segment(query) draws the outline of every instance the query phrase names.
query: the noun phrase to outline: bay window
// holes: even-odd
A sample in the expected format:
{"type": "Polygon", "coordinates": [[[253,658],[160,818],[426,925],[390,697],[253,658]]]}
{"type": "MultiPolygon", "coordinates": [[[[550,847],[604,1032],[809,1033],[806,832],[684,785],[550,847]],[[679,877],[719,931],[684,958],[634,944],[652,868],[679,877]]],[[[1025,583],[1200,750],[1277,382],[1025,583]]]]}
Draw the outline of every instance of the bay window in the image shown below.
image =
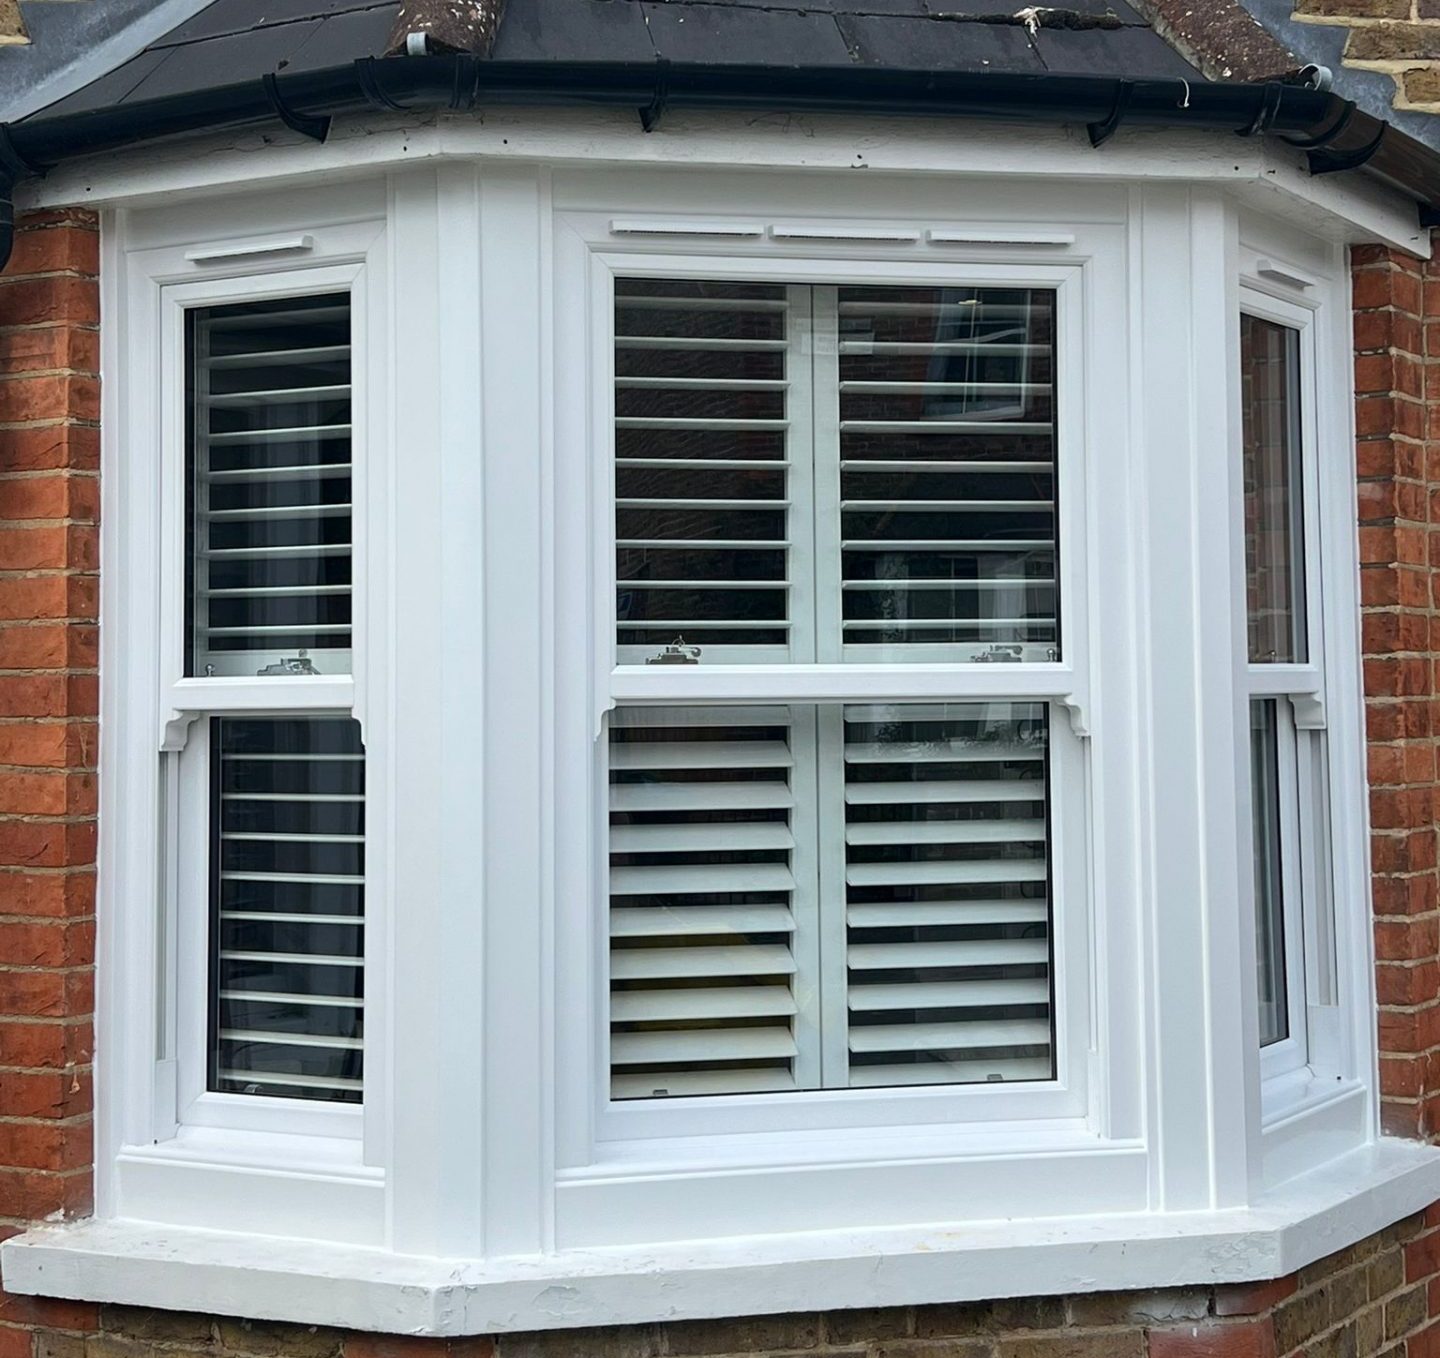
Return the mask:
{"type": "Polygon", "coordinates": [[[1097,1277],[1116,1288],[1211,1276],[1235,1232],[1274,1243],[1332,1190],[1283,1198],[1289,1180],[1331,1164],[1335,1202],[1378,1149],[1368,957],[1343,250],[1299,224],[1254,216],[1219,189],[815,175],[683,174],[471,162],[399,166],[388,183],[312,185],[284,200],[136,210],[111,224],[110,416],[124,448],[107,479],[101,1227],[187,1233],[171,1255],[244,1292],[224,1241],[323,1250],[289,1318],[351,1323],[340,1276],[427,1278],[386,1293],[412,1330],[517,1328],[745,1311],[751,1266],[777,1280],[757,1309],[950,1300],[1097,1277]]]}

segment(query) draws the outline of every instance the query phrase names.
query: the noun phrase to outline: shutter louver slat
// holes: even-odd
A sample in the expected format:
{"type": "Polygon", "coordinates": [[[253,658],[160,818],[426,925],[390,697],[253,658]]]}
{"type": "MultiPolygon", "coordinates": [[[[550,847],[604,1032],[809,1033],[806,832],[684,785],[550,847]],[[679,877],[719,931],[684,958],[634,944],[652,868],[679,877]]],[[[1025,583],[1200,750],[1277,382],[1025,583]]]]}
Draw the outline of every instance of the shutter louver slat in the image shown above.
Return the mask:
{"type": "Polygon", "coordinates": [[[978,659],[998,648],[1006,659],[1045,660],[1058,656],[1055,522],[1053,292],[1022,289],[841,287],[838,291],[839,357],[838,410],[842,575],[842,641],[849,658],[914,659],[931,650],[939,659],[978,659]]]}
{"type": "Polygon", "coordinates": [[[844,715],[849,1084],[862,1087],[1052,1078],[1047,825],[1033,814],[1046,800],[1048,727],[1045,707],[1038,704],[988,704],[947,708],[920,705],[847,708],[844,715]]]}
{"type": "Polygon", "coordinates": [[[202,308],[187,315],[190,363],[188,471],[189,674],[255,675],[304,654],[308,664],[325,673],[349,672],[351,643],[352,405],[349,298],[340,294],[202,308]]]}
{"type": "Polygon", "coordinates": [[[728,936],[756,933],[788,933],[794,930],[794,919],[783,905],[742,907],[722,906],[688,906],[673,910],[667,907],[612,908],[610,922],[612,938],[708,935],[712,934],[728,936]]]}
{"type": "Polygon", "coordinates": [[[791,718],[785,708],[627,709],[614,715],[609,741],[611,802],[610,935],[612,1097],[628,1098],[792,1089],[796,1054],[794,978],[795,890],[791,856],[794,847],[791,718]]]}
{"type": "Polygon", "coordinates": [[[622,660],[646,659],[679,637],[692,634],[707,648],[788,648],[790,639],[791,402],[794,325],[787,288],[763,284],[621,279],[615,287],[615,362],[617,637],[622,660]]]}
{"type": "Polygon", "coordinates": [[[364,952],[364,768],[356,722],[340,718],[217,718],[212,724],[214,794],[212,802],[214,995],[211,1088],[221,1092],[358,1102],[362,1091],[364,952]]]}

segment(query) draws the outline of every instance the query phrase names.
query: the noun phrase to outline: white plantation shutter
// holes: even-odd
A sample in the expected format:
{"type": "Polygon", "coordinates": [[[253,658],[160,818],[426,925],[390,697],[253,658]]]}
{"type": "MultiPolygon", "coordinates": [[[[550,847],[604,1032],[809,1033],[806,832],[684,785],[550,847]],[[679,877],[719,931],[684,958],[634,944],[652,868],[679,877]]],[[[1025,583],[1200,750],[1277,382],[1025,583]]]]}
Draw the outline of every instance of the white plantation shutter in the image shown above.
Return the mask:
{"type": "Polygon", "coordinates": [[[619,709],[610,732],[610,948],[612,1096],[620,1099],[839,1087],[1049,1079],[1051,1060],[1046,718],[1043,704],[946,706],[677,708],[619,709]],[[844,1031],[819,1032],[820,1013],[844,1031]],[[844,883],[833,897],[820,883],[844,883]]]}
{"type": "Polygon", "coordinates": [[[610,933],[612,1094],[617,1098],[786,1090],[812,1081],[814,1060],[796,1039],[803,1005],[813,1002],[814,845],[809,736],[784,707],[723,709],[627,709],[615,713],[610,735],[610,933]]]}
{"type": "Polygon", "coordinates": [[[844,712],[845,852],[849,1082],[852,1086],[1051,1078],[1051,1052],[1045,707],[1040,705],[850,707],[844,712]]]}
{"type": "Polygon", "coordinates": [[[615,303],[617,642],[622,663],[650,659],[678,637],[701,648],[702,661],[823,660],[1051,660],[1059,658],[1055,444],[1055,293],[1040,288],[815,287],[620,278],[615,303]]]}
{"type": "Polygon", "coordinates": [[[190,673],[251,675],[305,652],[308,665],[327,673],[349,671],[351,639],[351,309],[347,294],[331,294],[196,309],[188,317],[190,371],[189,490],[190,673]]]}
{"type": "Polygon", "coordinates": [[[362,1092],[364,976],[364,760],[357,723],[347,718],[217,718],[212,725],[212,934],[213,1016],[211,1088],[223,1092],[355,1102],[362,1092]]]}
{"type": "Polygon", "coordinates": [[[850,287],[838,289],[839,365],[838,402],[843,640],[848,658],[917,658],[922,647],[939,659],[997,658],[1034,661],[1058,658],[1054,440],[1054,293],[1024,289],[850,287]]]}
{"type": "MultiPolygon", "coordinates": [[[[1053,1078],[1047,708],[1043,702],[625,708],[611,714],[609,881],[612,1095],[618,1099],[1053,1078]]],[[[683,636],[687,663],[1051,661],[1058,658],[1055,292],[1032,288],[803,286],[665,279],[617,279],[615,300],[617,648],[621,664],[653,659],[683,636]]]]}
{"type": "Polygon", "coordinates": [[[787,658],[795,618],[791,605],[809,606],[789,572],[795,533],[809,534],[808,467],[792,465],[789,448],[808,425],[808,372],[801,348],[809,314],[809,290],[762,284],[645,280],[617,281],[615,360],[616,443],[617,637],[623,658],[644,660],[681,636],[713,655],[735,648],[746,659],[787,658]]]}

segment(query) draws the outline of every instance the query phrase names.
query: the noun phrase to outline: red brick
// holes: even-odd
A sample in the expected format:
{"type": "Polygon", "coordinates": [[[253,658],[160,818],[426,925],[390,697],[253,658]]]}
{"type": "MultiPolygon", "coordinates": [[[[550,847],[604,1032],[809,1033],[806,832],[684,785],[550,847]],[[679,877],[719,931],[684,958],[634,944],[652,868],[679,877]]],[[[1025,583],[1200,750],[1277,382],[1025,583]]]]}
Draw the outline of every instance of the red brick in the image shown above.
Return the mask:
{"type": "Polygon", "coordinates": [[[0,777],[0,814],[69,817],[93,816],[97,813],[98,787],[96,775],[88,772],[69,774],[36,773],[28,774],[12,772],[0,777]]]}
{"type": "Polygon", "coordinates": [[[99,331],[78,329],[70,326],[54,325],[23,327],[0,330],[0,370],[10,374],[21,374],[35,372],[73,371],[94,375],[99,371],[99,331]]]}
{"type": "Polygon", "coordinates": [[[96,828],[93,821],[77,823],[65,821],[48,822],[10,821],[0,820],[0,862],[26,867],[55,867],[88,866],[95,861],[96,828]]]}
{"type": "Polygon", "coordinates": [[[15,236],[14,247],[8,268],[10,274],[43,274],[65,271],[91,276],[97,275],[99,268],[99,237],[96,231],[75,225],[35,230],[18,230],[15,236]]]}
{"type": "Polygon", "coordinates": [[[70,424],[54,424],[48,426],[14,429],[0,428],[0,466],[11,472],[48,470],[53,469],[98,470],[100,445],[98,427],[70,424]]]}
{"type": "Polygon", "coordinates": [[[43,872],[30,872],[14,868],[0,866],[0,915],[53,916],[77,916],[93,914],[95,895],[95,873],[88,868],[43,872]]]}
{"type": "Polygon", "coordinates": [[[62,1119],[83,1115],[92,1111],[90,1076],[88,1070],[78,1068],[56,1072],[7,1072],[0,1082],[0,1117],[62,1119]]]}
{"type": "Polygon", "coordinates": [[[9,273],[0,277],[0,327],[55,322],[94,327],[99,321],[99,294],[97,285],[93,280],[64,276],[41,278],[12,277],[9,273]]]}
{"type": "Polygon", "coordinates": [[[1281,1301],[1294,1294],[1299,1284],[1294,1274],[1280,1278],[1249,1284],[1223,1286],[1216,1289],[1214,1299],[1214,1313],[1220,1317],[1231,1317],[1263,1314],[1281,1301]]]}
{"type": "Polygon", "coordinates": [[[39,921],[7,919],[0,915],[0,957],[10,967],[68,967],[89,965],[93,962],[94,944],[94,928],[90,921],[51,920],[39,921]]]}
{"type": "Polygon", "coordinates": [[[57,419],[94,421],[99,418],[99,380],[93,376],[65,373],[0,378],[0,418],[9,423],[26,423],[57,419]]]}
{"type": "MultiPolygon", "coordinates": [[[[94,668],[98,662],[98,633],[95,627],[85,624],[48,623],[0,625],[0,670],[94,668]]],[[[65,530],[35,530],[46,533],[65,530]]],[[[0,532],[0,544],[5,535],[0,532]]]]}
{"type": "Polygon", "coordinates": [[[32,576],[0,576],[0,620],[30,620],[52,618],[75,618],[88,621],[96,621],[98,605],[98,578],[91,576],[53,574],[32,576]]]}
{"type": "Polygon", "coordinates": [[[489,1338],[476,1337],[451,1339],[360,1333],[347,1334],[344,1344],[344,1358],[491,1358],[495,1351],[493,1342],[489,1338]]]}
{"type": "Polygon", "coordinates": [[[99,734],[94,723],[87,721],[52,722],[48,721],[0,721],[0,765],[33,768],[94,768],[99,734]]]}
{"type": "MultiPolygon", "coordinates": [[[[42,472],[0,477],[0,521],[47,520],[76,519],[93,523],[98,517],[99,482],[93,475],[64,472],[42,472]]],[[[22,385],[69,382],[74,379],[46,377],[26,380],[22,385]]],[[[6,399],[6,384],[0,383],[0,403],[6,399]]]]}
{"type": "Polygon", "coordinates": [[[53,1173],[68,1172],[83,1168],[90,1163],[93,1137],[90,1119],[86,1117],[73,1122],[37,1121],[0,1122],[0,1166],[53,1173]]]}
{"type": "Polygon", "coordinates": [[[1149,1358],[1276,1358],[1274,1327],[1269,1316],[1252,1320],[1224,1322],[1208,1321],[1193,1325],[1151,1330],[1149,1334],[1149,1358]]]}
{"type": "Polygon", "coordinates": [[[58,1069],[73,1065],[88,1065],[93,1058],[93,1026],[89,1021],[63,1022],[58,1020],[33,1022],[11,1020],[0,1022],[0,1067],[6,1066],[33,1070],[58,1069]]]}
{"type": "Polygon", "coordinates": [[[99,1307],[94,1303],[24,1296],[0,1291],[0,1322],[71,1331],[94,1332],[99,1329],[99,1307]]]}

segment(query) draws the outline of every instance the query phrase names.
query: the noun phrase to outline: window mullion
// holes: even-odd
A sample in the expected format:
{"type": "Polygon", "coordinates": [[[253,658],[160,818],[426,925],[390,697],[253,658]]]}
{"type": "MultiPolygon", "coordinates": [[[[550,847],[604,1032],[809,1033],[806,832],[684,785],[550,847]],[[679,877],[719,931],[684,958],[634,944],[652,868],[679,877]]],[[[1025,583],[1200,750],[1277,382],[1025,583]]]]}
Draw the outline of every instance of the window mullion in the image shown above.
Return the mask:
{"type": "Polygon", "coordinates": [[[838,287],[814,287],[811,291],[813,298],[813,429],[815,657],[820,663],[842,660],[841,535],[839,345],[838,287]]]}
{"type": "Polygon", "coordinates": [[[819,767],[817,725],[822,715],[814,705],[797,705],[791,709],[791,831],[794,843],[791,855],[793,933],[790,941],[796,968],[791,986],[796,1009],[793,1031],[795,1044],[794,1083],[799,1090],[820,1086],[828,1057],[824,1035],[830,1030],[826,1007],[827,988],[824,967],[827,914],[821,903],[831,899],[824,876],[825,855],[818,851],[823,842],[819,827],[825,813],[819,809],[823,795],[823,770],[819,767]]]}
{"type": "Polygon", "coordinates": [[[827,908],[821,914],[820,964],[824,1044],[822,1088],[849,1087],[849,1026],[847,953],[848,941],[845,868],[844,736],[843,707],[839,704],[818,705],[816,752],[820,896],[827,908]]]}

